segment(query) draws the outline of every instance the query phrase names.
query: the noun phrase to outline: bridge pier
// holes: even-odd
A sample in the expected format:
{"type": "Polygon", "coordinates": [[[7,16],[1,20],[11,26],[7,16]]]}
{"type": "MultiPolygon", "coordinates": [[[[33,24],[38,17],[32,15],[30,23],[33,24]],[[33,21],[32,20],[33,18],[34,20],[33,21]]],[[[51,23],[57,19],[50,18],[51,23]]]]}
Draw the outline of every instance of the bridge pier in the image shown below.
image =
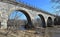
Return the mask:
{"type": "Polygon", "coordinates": [[[1,15],[1,28],[0,29],[7,29],[7,25],[8,15],[6,12],[2,12],[1,15]]]}
{"type": "Polygon", "coordinates": [[[7,27],[7,21],[8,19],[7,14],[3,16],[1,16],[1,29],[6,29],[7,27]]]}
{"type": "Polygon", "coordinates": [[[52,26],[54,26],[54,19],[52,19],[52,26]]]}

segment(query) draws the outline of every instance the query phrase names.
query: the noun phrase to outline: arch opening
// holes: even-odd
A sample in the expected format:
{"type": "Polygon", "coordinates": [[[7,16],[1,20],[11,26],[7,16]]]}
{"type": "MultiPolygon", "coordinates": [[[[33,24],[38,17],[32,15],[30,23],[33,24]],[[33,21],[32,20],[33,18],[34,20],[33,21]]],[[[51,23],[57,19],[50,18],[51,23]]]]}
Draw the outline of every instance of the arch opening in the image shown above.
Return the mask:
{"type": "Polygon", "coordinates": [[[47,27],[52,27],[52,18],[50,17],[48,17],[47,22],[47,27]]]}
{"type": "Polygon", "coordinates": [[[57,25],[57,19],[55,17],[54,21],[54,25],[57,25]]]}
{"type": "Polygon", "coordinates": [[[39,18],[38,17],[37,21],[40,20],[38,26],[41,27],[46,28],[46,25],[44,17],[40,14],[38,14],[39,18]]]}
{"type": "Polygon", "coordinates": [[[25,30],[26,29],[31,29],[32,27],[32,23],[30,15],[25,11],[23,10],[17,10],[15,11],[14,11],[9,15],[8,20],[8,24],[7,22],[8,26],[8,27],[14,25],[18,27],[23,26],[25,30]],[[9,21],[10,21],[11,22],[9,22],[9,21]],[[10,26],[9,24],[10,23],[10,26]]]}
{"type": "Polygon", "coordinates": [[[40,27],[41,27],[41,20],[39,16],[35,16],[35,20],[34,18],[33,23],[35,28],[40,27]]]}
{"type": "Polygon", "coordinates": [[[54,21],[54,25],[60,25],[60,18],[55,18],[54,21]]]}

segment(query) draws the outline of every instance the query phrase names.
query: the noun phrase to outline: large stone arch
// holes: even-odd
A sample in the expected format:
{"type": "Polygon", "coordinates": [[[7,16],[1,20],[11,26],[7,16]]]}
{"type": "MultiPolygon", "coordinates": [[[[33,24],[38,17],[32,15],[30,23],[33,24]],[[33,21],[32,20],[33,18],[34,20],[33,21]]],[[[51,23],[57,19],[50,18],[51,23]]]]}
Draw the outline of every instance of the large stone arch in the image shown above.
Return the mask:
{"type": "Polygon", "coordinates": [[[46,25],[45,20],[43,16],[44,15],[38,14],[39,18],[40,16],[41,22],[41,26],[44,28],[46,28],[46,25]]]}
{"type": "Polygon", "coordinates": [[[51,17],[48,17],[47,22],[47,26],[50,27],[52,26],[53,22],[51,17]]]}
{"type": "Polygon", "coordinates": [[[28,21],[28,24],[26,25],[25,26],[26,29],[29,28],[27,29],[32,28],[34,27],[32,23],[32,19],[30,14],[25,10],[21,9],[18,9],[14,10],[16,9],[11,9],[9,12],[8,17],[12,12],[13,11],[18,11],[23,12],[23,13],[26,17],[28,21]]]}

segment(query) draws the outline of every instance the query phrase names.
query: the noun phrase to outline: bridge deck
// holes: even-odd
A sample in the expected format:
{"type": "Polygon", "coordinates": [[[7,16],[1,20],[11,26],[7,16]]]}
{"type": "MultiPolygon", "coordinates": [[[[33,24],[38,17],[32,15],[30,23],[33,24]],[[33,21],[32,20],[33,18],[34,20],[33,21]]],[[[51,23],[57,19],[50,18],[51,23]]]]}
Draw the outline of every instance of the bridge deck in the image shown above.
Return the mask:
{"type": "Polygon", "coordinates": [[[49,12],[36,8],[35,8],[31,6],[29,6],[20,2],[19,3],[15,1],[9,0],[0,0],[2,2],[4,2],[12,4],[18,6],[25,8],[32,10],[39,12],[44,12],[42,13],[48,14],[53,16],[60,17],[55,15],[49,13],[49,12]]]}

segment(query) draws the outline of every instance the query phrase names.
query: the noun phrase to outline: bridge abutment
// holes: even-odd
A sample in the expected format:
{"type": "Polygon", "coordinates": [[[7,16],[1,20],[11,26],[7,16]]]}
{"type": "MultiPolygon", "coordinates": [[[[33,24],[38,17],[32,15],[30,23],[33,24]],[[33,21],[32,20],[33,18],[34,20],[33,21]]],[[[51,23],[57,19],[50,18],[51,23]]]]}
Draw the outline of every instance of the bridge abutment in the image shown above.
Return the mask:
{"type": "Polygon", "coordinates": [[[1,29],[6,29],[7,27],[7,23],[8,17],[7,13],[5,14],[4,15],[2,11],[1,18],[1,29]]]}
{"type": "Polygon", "coordinates": [[[5,20],[1,22],[1,29],[7,29],[7,20],[5,20]]]}

